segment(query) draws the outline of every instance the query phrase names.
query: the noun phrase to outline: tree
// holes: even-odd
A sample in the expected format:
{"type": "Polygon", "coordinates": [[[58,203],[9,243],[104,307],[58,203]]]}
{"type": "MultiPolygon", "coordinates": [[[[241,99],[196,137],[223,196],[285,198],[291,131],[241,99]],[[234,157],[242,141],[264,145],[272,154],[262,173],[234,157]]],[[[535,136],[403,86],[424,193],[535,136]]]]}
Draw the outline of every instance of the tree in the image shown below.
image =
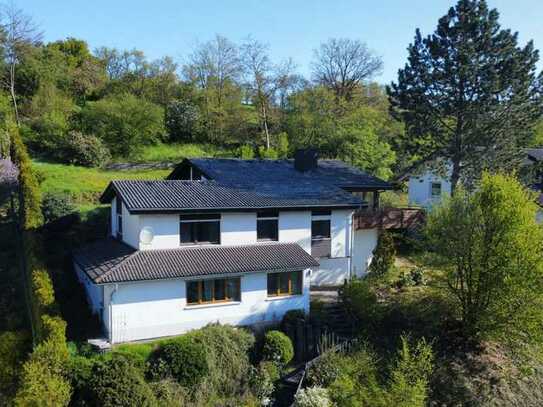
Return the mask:
{"type": "Polygon", "coordinates": [[[524,146],[542,109],[543,75],[536,76],[536,64],[539,55],[532,42],[523,47],[518,46],[517,34],[500,28],[497,9],[490,10],[484,0],[460,0],[439,22],[435,33],[423,39],[420,30],[416,31],[414,43],[408,47],[409,59],[405,67],[399,70],[397,83],[392,83],[388,91],[394,113],[405,121],[406,133],[400,144],[404,154],[413,155],[415,164],[440,159],[449,160],[452,166],[451,182],[453,194],[460,180],[469,183],[478,178],[484,169],[493,170],[514,168],[519,162],[520,147],[524,146]]]}
{"type": "Polygon", "coordinates": [[[379,277],[383,276],[391,270],[394,264],[396,254],[393,237],[387,230],[382,230],[379,235],[377,245],[373,252],[373,258],[369,268],[369,272],[379,277]]]}
{"type": "Polygon", "coordinates": [[[26,15],[11,3],[2,10],[1,21],[2,39],[1,37],[0,45],[3,57],[8,70],[7,77],[4,81],[11,95],[16,123],[19,124],[19,112],[17,103],[16,86],[16,68],[23,54],[28,47],[36,44],[41,40],[42,34],[30,17],[26,15]]]}
{"type": "Polygon", "coordinates": [[[478,339],[497,337],[512,340],[522,336],[525,340],[538,340],[542,338],[541,326],[543,319],[543,230],[536,222],[537,207],[530,193],[512,176],[484,174],[478,190],[469,196],[461,187],[450,201],[432,211],[428,220],[427,231],[432,247],[444,260],[447,265],[447,290],[457,305],[466,336],[478,339]]]}
{"type": "Polygon", "coordinates": [[[82,130],[87,134],[94,134],[103,140],[108,146],[113,155],[124,156],[130,156],[146,145],[152,144],[160,140],[164,133],[164,113],[162,108],[150,102],[138,98],[131,94],[110,96],[95,102],[89,102],[81,112],[80,119],[82,130]]]}
{"type": "Polygon", "coordinates": [[[314,50],[314,59],[312,65],[313,76],[315,81],[319,84],[323,85],[334,91],[336,97],[343,97],[349,99],[353,96],[353,92],[365,81],[379,73],[382,69],[383,64],[381,58],[377,56],[371,51],[367,47],[364,43],[359,40],[353,40],[345,38],[333,38],[320,45],[318,49],[314,50]]]}

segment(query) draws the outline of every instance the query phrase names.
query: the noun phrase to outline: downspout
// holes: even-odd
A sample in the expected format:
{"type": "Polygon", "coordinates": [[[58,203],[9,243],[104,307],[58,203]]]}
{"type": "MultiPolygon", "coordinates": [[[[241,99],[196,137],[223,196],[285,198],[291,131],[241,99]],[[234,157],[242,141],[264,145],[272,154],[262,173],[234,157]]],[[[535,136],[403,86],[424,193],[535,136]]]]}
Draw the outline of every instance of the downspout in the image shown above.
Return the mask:
{"type": "Polygon", "coordinates": [[[354,231],[354,216],[356,212],[354,211],[353,211],[350,216],[350,230],[349,257],[349,280],[352,280],[353,274],[352,268],[353,266],[353,253],[354,231]]]}
{"type": "Polygon", "coordinates": [[[110,344],[113,344],[113,319],[112,304],[114,296],[114,295],[118,290],[118,284],[115,284],[113,290],[110,295],[109,306],[108,305],[109,313],[109,323],[110,327],[109,332],[109,340],[110,344]]]}

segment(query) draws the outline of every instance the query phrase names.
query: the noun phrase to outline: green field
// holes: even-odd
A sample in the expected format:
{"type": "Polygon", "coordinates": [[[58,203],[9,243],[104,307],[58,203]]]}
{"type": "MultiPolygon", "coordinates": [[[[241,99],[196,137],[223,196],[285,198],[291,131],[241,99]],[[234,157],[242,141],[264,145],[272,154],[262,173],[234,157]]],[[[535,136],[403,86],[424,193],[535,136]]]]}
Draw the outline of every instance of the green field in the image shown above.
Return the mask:
{"type": "Polygon", "coordinates": [[[33,165],[38,175],[41,185],[41,189],[43,193],[56,193],[69,195],[75,204],[82,207],[81,209],[90,209],[89,206],[96,206],[100,195],[111,180],[120,179],[159,179],[163,178],[169,174],[170,170],[132,170],[110,171],[94,168],[90,168],[68,165],[47,163],[34,161],[33,165]]]}
{"type": "MultiPolygon", "coordinates": [[[[152,162],[181,162],[184,158],[207,157],[231,157],[235,155],[234,151],[229,150],[209,144],[186,143],[188,144],[158,144],[151,146],[144,147],[140,153],[135,157],[128,161],[135,162],[147,163],[152,162]]],[[[124,162],[128,160],[121,158],[116,158],[115,162],[124,162]]]]}

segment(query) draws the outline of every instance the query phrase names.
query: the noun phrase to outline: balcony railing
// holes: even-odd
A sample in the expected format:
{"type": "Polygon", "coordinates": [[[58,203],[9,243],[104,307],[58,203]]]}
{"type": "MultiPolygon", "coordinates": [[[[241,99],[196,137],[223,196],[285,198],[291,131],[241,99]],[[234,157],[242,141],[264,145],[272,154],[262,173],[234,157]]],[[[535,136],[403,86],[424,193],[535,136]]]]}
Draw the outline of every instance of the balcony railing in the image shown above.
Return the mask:
{"type": "Polygon", "coordinates": [[[409,229],[418,227],[424,224],[425,218],[425,213],[423,209],[417,208],[377,208],[379,209],[371,210],[365,209],[357,211],[354,216],[354,226],[355,230],[364,229],[382,228],[383,229],[409,229]]]}

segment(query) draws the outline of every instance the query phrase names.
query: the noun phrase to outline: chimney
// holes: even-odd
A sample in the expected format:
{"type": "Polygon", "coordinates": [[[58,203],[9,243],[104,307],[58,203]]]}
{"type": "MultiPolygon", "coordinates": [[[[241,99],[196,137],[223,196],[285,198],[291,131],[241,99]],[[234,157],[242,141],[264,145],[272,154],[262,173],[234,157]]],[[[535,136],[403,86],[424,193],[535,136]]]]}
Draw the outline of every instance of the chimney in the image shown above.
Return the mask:
{"type": "Polygon", "coordinates": [[[299,149],[295,151],[294,164],[295,169],[301,172],[309,171],[317,168],[318,162],[318,153],[316,149],[299,149]]]}

